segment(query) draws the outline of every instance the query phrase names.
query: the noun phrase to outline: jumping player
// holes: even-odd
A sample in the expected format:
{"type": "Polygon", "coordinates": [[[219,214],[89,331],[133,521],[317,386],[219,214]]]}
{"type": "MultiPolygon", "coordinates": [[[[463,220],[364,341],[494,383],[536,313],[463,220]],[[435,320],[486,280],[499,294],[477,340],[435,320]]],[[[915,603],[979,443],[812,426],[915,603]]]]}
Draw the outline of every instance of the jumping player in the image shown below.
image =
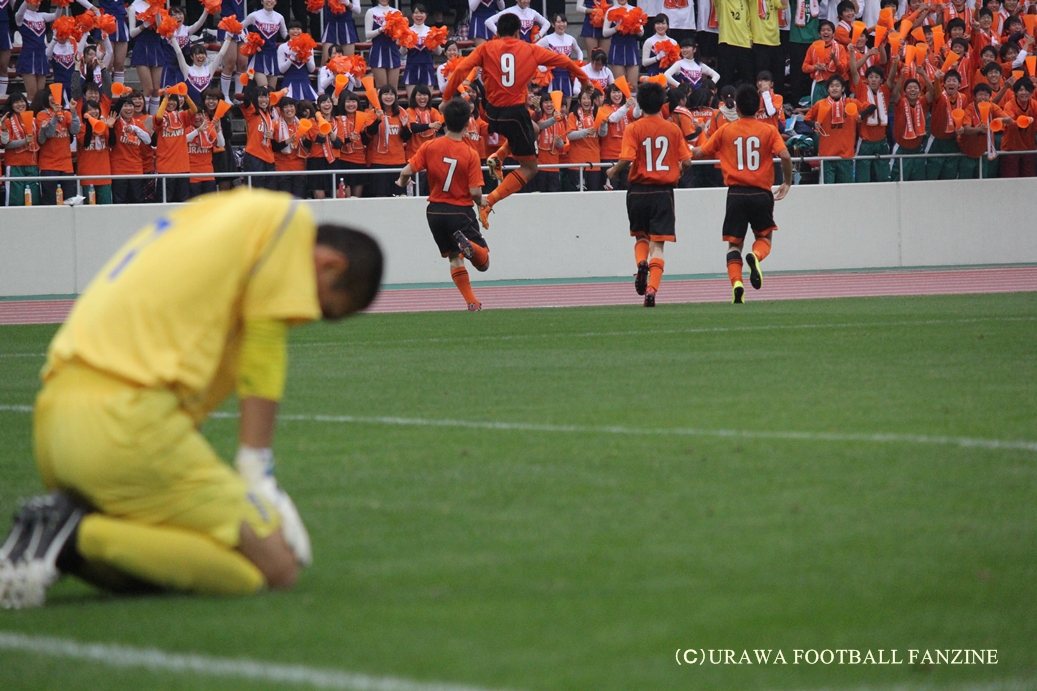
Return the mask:
{"type": "Polygon", "coordinates": [[[660,112],[667,99],[662,86],[646,82],[638,90],[636,99],[643,116],[626,127],[623,138],[619,161],[606,171],[609,179],[615,179],[629,167],[629,185],[626,199],[631,235],[636,238],[635,255],[637,266],[635,289],[639,295],[644,295],[644,307],[654,307],[664,268],[664,241],[676,242],[673,188],[679,183],[682,171],[691,166],[692,157],[681,129],[674,123],[661,117],[660,112]]]}
{"type": "Polygon", "coordinates": [[[739,118],[723,126],[702,146],[693,148],[694,158],[711,158],[719,154],[724,182],[728,186],[727,207],[722,238],[728,242],[727,267],[732,286],[733,303],[742,305],[744,293],[742,278],[742,250],[748,224],[752,226],[754,241],[752,251],[744,258],[750,269],[750,282],[754,289],[760,289],[763,280],[759,265],[769,254],[771,247],[771,235],[777,227],[773,219],[774,201],[784,199],[790,187],[793,173],[791,158],[779,133],[771,124],[755,119],[760,103],[760,95],[753,85],[741,85],[734,97],[739,118]],[[770,159],[776,155],[781,159],[783,182],[772,194],[771,187],[774,180],[774,171],[770,159]]]}
{"type": "Polygon", "coordinates": [[[502,199],[521,190],[537,173],[537,133],[526,106],[528,86],[539,65],[564,68],[578,81],[585,82],[587,77],[580,67],[568,57],[523,41],[519,37],[521,25],[518,16],[508,13],[501,13],[496,28],[500,39],[479,45],[454,71],[443,93],[444,101],[452,98],[461,83],[475,67],[482,66],[482,78],[486,91],[485,107],[490,133],[497,133],[508,141],[495,155],[497,161],[503,161],[509,154],[520,162],[520,168],[509,173],[495,190],[481,200],[480,219],[483,228],[489,228],[488,216],[493,206],[502,199]]]}
{"type": "Polygon", "coordinates": [[[404,190],[414,173],[428,170],[429,202],[426,213],[430,229],[442,256],[449,258],[451,277],[466,301],[469,311],[481,311],[481,304],[475,297],[464,262],[466,257],[479,272],[487,271],[489,265],[488,246],[479,230],[472,204],[478,205],[482,198],[483,177],[478,154],[463,139],[471,114],[471,106],[461,98],[453,98],[442,107],[447,136],[434,139],[422,146],[403,169],[396,185],[404,190]]]}

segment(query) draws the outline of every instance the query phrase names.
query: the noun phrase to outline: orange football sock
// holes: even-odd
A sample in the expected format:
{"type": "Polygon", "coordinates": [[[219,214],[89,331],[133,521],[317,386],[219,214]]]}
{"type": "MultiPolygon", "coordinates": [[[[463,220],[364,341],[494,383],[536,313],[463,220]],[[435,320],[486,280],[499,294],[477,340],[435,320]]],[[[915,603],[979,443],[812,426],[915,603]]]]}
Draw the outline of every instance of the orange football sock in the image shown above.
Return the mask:
{"type": "Polygon", "coordinates": [[[473,251],[472,265],[479,271],[485,271],[489,261],[488,253],[488,249],[474,242],[471,243],[473,251]]]}
{"type": "Polygon", "coordinates": [[[638,265],[643,261],[647,261],[649,254],[649,241],[642,239],[638,239],[635,244],[635,260],[638,265]]]}
{"type": "Polygon", "coordinates": [[[506,142],[492,155],[502,163],[511,155],[510,145],[506,142]]]}
{"type": "Polygon", "coordinates": [[[491,206],[514,193],[519,192],[527,183],[526,179],[522,175],[519,170],[513,170],[507,175],[499,186],[492,192],[488,196],[488,201],[491,206]]]}
{"type": "Polygon", "coordinates": [[[728,251],[727,258],[727,271],[733,287],[736,282],[742,282],[743,261],[740,252],[736,250],[728,251]]]}
{"type": "Polygon", "coordinates": [[[659,258],[650,259],[649,266],[649,281],[648,288],[653,290],[658,291],[663,273],[665,263],[663,259],[659,258]]]}
{"type": "Polygon", "coordinates": [[[768,256],[771,250],[771,239],[767,237],[756,238],[753,244],[752,250],[758,261],[761,262],[768,256]]]}
{"type": "Polygon", "coordinates": [[[451,269],[451,276],[453,281],[461,293],[468,304],[478,303],[471,286],[467,270],[463,266],[451,269]]]}

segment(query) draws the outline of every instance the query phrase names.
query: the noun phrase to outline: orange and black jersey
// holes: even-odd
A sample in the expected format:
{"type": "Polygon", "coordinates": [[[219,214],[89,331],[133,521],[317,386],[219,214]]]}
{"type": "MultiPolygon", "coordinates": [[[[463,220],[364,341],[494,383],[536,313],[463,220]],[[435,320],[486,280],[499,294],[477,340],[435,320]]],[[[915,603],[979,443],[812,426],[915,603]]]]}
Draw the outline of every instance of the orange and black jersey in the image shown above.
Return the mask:
{"type": "Polygon", "coordinates": [[[691,158],[691,153],[681,128],[658,115],[646,115],[631,123],[624,132],[620,160],[631,161],[631,166],[628,178],[630,183],[665,186],[676,186],[681,176],[681,162],[691,158]]]}
{"type": "Polygon", "coordinates": [[[487,101],[492,105],[501,108],[526,104],[529,84],[540,65],[567,69],[575,79],[586,82],[586,75],[578,65],[566,56],[515,38],[505,38],[486,42],[480,45],[455,68],[443,93],[443,100],[449,100],[473,68],[481,66],[487,101]]]}
{"type": "Polygon", "coordinates": [[[429,202],[438,202],[458,206],[471,207],[473,202],[469,192],[470,188],[481,188],[484,183],[479,156],[470,145],[463,140],[455,140],[448,137],[441,137],[424,144],[410,160],[409,165],[415,173],[426,169],[430,191],[428,198],[429,202]]]}

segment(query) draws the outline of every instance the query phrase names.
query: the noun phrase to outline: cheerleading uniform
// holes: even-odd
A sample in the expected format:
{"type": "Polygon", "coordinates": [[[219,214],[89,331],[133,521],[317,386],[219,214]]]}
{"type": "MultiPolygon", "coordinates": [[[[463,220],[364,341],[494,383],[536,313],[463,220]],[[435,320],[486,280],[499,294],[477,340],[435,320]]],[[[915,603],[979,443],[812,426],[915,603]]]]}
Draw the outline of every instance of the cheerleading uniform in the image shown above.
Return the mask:
{"type": "Polygon", "coordinates": [[[399,46],[390,38],[383,33],[381,29],[384,24],[387,14],[399,11],[390,6],[377,5],[366,12],[365,19],[365,28],[367,36],[371,41],[371,46],[369,56],[369,68],[399,69],[401,62],[399,46]],[[371,39],[371,33],[377,32],[371,39]]]}
{"type": "MultiPolygon", "coordinates": [[[[596,27],[591,24],[591,15],[589,12],[585,14],[581,31],[581,37],[603,39],[602,31],[602,27],[596,27]]],[[[595,0],[582,0],[583,6],[589,10],[594,8],[595,0]]]]}
{"type": "Polygon", "coordinates": [[[135,0],[129,8],[135,13],[136,25],[139,32],[135,38],[132,51],[131,66],[163,67],[166,63],[163,47],[167,42],[158,34],[154,25],[141,23],[139,17],[144,13],[149,10],[151,6],[143,0],[135,0]]]}
{"type": "Polygon", "coordinates": [[[53,82],[62,85],[64,93],[63,97],[66,101],[71,95],[72,76],[75,70],[75,60],[78,53],[76,44],[69,40],[63,43],[55,40],[48,49],[48,54],[50,58],[50,64],[53,70],[53,82]]]}
{"type": "Polygon", "coordinates": [[[504,0],[469,0],[469,7],[471,14],[469,36],[471,39],[480,38],[488,40],[492,39],[494,34],[487,29],[486,24],[486,20],[492,17],[505,8],[504,0]]]}
{"type": "Polygon", "coordinates": [[[11,35],[10,34],[8,13],[12,0],[0,0],[0,51],[8,50],[12,49],[11,35]]]}
{"type": "Polygon", "coordinates": [[[310,74],[316,70],[315,62],[312,53],[304,61],[299,61],[298,57],[286,42],[277,48],[277,58],[280,72],[285,76],[281,87],[288,90],[288,96],[296,100],[305,100],[316,101],[317,95],[310,80],[310,74]]]}
{"type": "MultiPolygon", "coordinates": [[[[223,0],[221,11],[221,18],[233,17],[242,23],[246,17],[245,6],[245,0],[223,0]]],[[[219,28],[217,35],[218,40],[222,42],[226,36],[226,32],[219,28]]]]}
{"type": "MultiPolygon", "coordinates": [[[[627,34],[617,31],[611,38],[608,61],[611,65],[634,66],[640,66],[639,34],[627,34]]],[[[605,14],[605,23],[613,23],[611,18],[617,9],[631,10],[631,5],[615,6],[605,14]]]]}
{"type": "Polygon", "coordinates": [[[17,61],[17,74],[29,74],[50,75],[50,70],[47,59],[47,46],[45,38],[48,24],[52,22],[57,17],[57,13],[42,13],[28,9],[28,5],[24,2],[16,14],[16,24],[22,39],[22,48],[17,61]]]}
{"type": "Polygon", "coordinates": [[[351,45],[358,42],[358,35],[354,15],[359,16],[361,12],[360,0],[343,0],[347,5],[347,11],[340,13],[334,13],[326,2],[322,12],[324,23],[324,29],[321,39],[322,43],[345,45],[351,45]]]}
{"type": "Polygon", "coordinates": [[[264,40],[261,50],[253,55],[249,63],[249,68],[254,69],[256,73],[277,77],[280,73],[277,57],[277,37],[279,33],[282,39],[287,39],[288,33],[284,18],[279,12],[262,9],[248,15],[242,24],[246,29],[253,25],[264,40]]]}
{"type": "Polygon", "coordinates": [[[496,35],[498,18],[504,14],[514,14],[519,17],[520,23],[520,39],[527,42],[532,42],[532,29],[537,24],[540,28],[539,34],[543,34],[550,30],[550,23],[542,15],[528,7],[524,10],[520,8],[516,5],[508,8],[498,13],[486,20],[486,28],[494,35],[496,35]]]}
{"type": "Polygon", "coordinates": [[[645,67],[643,63],[644,59],[651,57],[658,58],[654,50],[655,45],[660,42],[669,42],[675,46],[679,45],[673,39],[665,35],[654,34],[644,41],[642,52],[642,66],[646,70],[645,74],[648,76],[655,76],[664,72],[658,60],[645,67]]]}
{"type": "MultiPolygon", "coordinates": [[[[163,45],[163,53],[166,59],[161,81],[161,88],[168,88],[185,82],[184,76],[179,66],[175,50],[168,42],[163,45]]],[[[182,25],[177,28],[174,37],[183,53],[187,54],[191,42],[190,29],[182,25]]],[[[198,100],[193,101],[198,104],[198,100]]]]}
{"type": "MultiPolygon", "coordinates": [[[[575,61],[583,59],[583,53],[573,37],[567,34],[559,35],[553,32],[538,41],[537,45],[562,55],[566,56],[575,61]]],[[[552,68],[552,81],[548,91],[561,91],[566,99],[572,97],[572,77],[565,68],[552,68]]]]}
{"type": "Polygon", "coordinates": [[[407,63],[403,75],[402,82],[407,85],[414,85],[423,84],[432,88],[436,83],[432,52],[424,46],[424,41],[431,28],[425,25],[411,27],[418,37],[416,47],[407,50],[407,63]]]}

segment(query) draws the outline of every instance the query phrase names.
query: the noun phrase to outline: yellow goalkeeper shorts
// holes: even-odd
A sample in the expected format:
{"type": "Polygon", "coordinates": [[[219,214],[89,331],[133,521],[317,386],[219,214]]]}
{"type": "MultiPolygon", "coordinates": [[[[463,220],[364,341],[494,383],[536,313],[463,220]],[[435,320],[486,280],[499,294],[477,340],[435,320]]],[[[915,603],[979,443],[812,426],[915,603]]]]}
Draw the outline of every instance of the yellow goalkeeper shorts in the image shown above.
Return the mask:
{"type": "Polygon", "coordinates": [[[191,418],[183,411],[176,396],[170,390],[142,388],[84,366],[68,365],[49,379],[37,398],[34,419],[34,439],[37,464],[46,487],[73,491],[105,515],[146,524],[173,526],[202,533],[231,548],[238,546],[242,522],[249,524],[259,538],[266,538],[280,526],[280,517],[274,507],[248,490],[240,475],[220,458],[196,428],[191,418]]]}

